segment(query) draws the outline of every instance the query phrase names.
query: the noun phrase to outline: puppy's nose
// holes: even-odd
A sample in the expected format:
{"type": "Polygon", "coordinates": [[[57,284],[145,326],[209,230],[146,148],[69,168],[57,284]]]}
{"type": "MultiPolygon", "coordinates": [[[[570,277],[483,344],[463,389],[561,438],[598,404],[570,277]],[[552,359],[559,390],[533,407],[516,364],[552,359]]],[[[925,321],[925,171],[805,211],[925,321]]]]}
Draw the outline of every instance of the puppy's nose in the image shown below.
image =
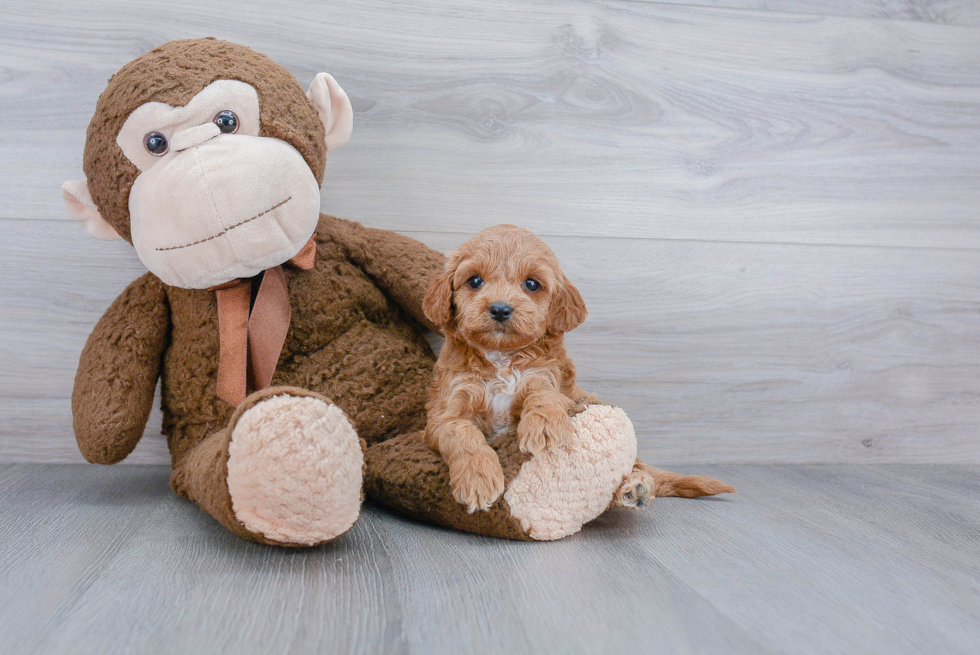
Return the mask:
{"type": "Polygon", "coordinates": [[[503,302],[495,302],[489,306],[489,313],[493,319],[499,322],[503,322],[510,318],[513,312],[513,309],[511,305],[503,302]]]}

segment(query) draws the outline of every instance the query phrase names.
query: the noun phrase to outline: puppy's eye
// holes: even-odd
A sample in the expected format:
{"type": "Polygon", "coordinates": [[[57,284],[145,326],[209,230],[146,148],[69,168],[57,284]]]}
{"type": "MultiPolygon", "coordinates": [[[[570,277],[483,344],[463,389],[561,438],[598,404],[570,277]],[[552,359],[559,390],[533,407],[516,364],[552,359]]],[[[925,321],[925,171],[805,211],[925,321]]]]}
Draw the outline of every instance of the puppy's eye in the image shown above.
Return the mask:
{"type": "Polygon", "coordinates": [[[478,275],[474,275],[467,281],[469,285],[472,289],[478,289],[483,286],[484,280],[478,275]]]}
{"type": "Polygon", "coordinates": [[[525,280],[523,285],[526,290],[532,292],[536,291],[540,288],[540,284],[535,279],[529,278],[525,280]]]}

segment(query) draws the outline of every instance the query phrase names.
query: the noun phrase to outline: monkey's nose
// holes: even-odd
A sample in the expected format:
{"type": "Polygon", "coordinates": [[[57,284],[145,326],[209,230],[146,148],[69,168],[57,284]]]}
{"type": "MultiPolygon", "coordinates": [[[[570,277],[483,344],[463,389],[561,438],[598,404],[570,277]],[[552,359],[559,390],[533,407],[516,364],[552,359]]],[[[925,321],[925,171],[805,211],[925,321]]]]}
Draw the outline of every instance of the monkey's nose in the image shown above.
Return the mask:
{"type": "Polygon", "coordinates": [[[510,318],[513,312],[513,309],[511,305],[503,302],[495,302],[489,306],[489,313],[493,319],[499,322],[503,322],[510,318]]]}
{"type": "Polygon", "coordinates": [[[221,134],[219,127],[213,122],[206,123],[181,130],[173,135],[170,145],[173,151],[181,151],[199,145],[212,138],[221,134]]]}

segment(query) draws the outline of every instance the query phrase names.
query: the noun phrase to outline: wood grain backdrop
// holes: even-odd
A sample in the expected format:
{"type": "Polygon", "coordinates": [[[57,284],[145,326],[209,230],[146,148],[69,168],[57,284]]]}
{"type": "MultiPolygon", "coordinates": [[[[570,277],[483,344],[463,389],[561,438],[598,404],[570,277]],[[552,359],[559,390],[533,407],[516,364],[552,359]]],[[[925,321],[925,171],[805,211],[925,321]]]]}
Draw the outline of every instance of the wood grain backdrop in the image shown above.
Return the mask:
{"type": "MultiPolygon", "coordinates": [[[[284,64],[306,85],[320,69],[333,73],[353,98],[356,130],[349,146],[330,158],[323,197],[324,211],[410,234],[445,251],[479,229],[500,222],[518,223],[546,236],[588,301],[591,318],[568,338],[585,386],[624,406],[635,420],[644,457],[663,463],[818,462],[980,462],[980,2],[707,0],[677,3],[493,0],[459,3],[451,0],[235,3],[34,0],[0,4],[0,331],[0,460],[79,462],[71,433],[69,398],[77,355],[97,317],[142,267],[126,244],[95,242],[68,220],[57,193],[62,180],[80,176],[85,129],[105,80],[126,61],[167,40],[211,35],[247,44],[284,64]]],[[[131,462],[167,461],[157,414],[131,462]]]]}

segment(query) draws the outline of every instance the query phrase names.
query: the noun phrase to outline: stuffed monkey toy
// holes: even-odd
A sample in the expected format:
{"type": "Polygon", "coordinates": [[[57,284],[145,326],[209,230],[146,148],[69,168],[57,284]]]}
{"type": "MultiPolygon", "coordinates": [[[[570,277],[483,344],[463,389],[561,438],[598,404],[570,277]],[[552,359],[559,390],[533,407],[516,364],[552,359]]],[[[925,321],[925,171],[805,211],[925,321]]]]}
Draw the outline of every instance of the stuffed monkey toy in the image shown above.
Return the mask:
{"type": "Polygon", "coordinates": [[[659,471],[627,481],[637,451],[632,427],[621,409],[595,404],[573,417],[580,451],[529,457],[511,440],[496,441],[509,492],[488,511],[470,513],[451,496],[447,464],[424,440],[426,390],[432,381],[434,357],[420,330],[438,328],[422,311],[426,290],[444,269],[444,256],[409,238],[318,213],[326,154],[346,144],[352,130],[352,109],[346,94],[329,74],[319,73],[306,93],[283,67],[245,47],[209,38],[170,42],[130,62],[110,79],[88,128],[84,157],[85,179],[66,182],[61,190],[69,212],[95,238],[128,240],[149,271],[126,288],[99,320],[81,354],[72,397],[74,431],[82,455],[91,463],[114,464],[133,451],[145,428],[158,379],[162,390],[163,428],[172,458],[171,487],[236,534],[253,541],[284,546],[314,546],[347,532],[359,515],[363,485],[369,496],[414,518],[484,534],[519,539],[555,539],[575,531],[611,503],[635,507],[654,495],[699,495],[727,490],[701,479],[659,471]],[[542,475],[555,487],[542,496],[542,475]]]}
{"type": "Polygon", "coordinates": [[[425,394],[435,360],[420,328],[430,324],[420,310],[427,284],[441,269],[445,257],[410,238],[320,214],[320,191],[327,154],[349,141],[353,114],[347,95],[329,74],[319,73],[306,93],[286,69],[248,48],[213,39],[172,41],[130,62],[110,79],[88,128],[84,157],[85,179],[67,182],[62,191],[69,211],[95,238],[127,240],[150,271],[129,285],[102,316],[82,350],[72,397],[74,431],[82,454],[91,462],[113,464],[127,457],[144,431],[159,378],[162,390],[163,427],[172,457],[171,487],[241,537],[269,544],[311,547],[347,532],[359,514],[362,495],[363,442],[375,443],[425,426],[425,394]]]}

